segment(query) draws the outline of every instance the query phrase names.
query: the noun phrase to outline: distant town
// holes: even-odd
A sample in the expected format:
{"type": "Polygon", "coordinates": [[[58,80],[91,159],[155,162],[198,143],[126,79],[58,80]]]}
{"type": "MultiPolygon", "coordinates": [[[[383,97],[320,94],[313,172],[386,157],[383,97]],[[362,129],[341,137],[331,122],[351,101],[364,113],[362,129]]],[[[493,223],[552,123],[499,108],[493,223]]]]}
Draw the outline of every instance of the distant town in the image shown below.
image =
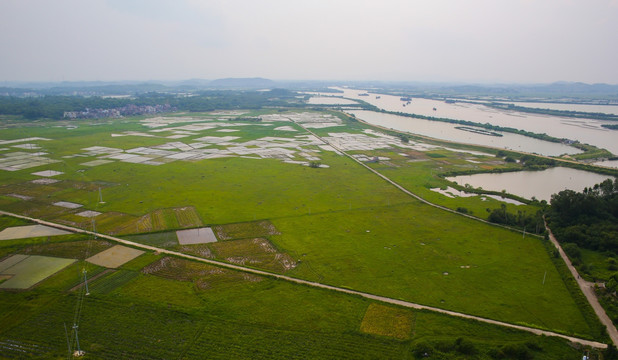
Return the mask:
{"type": "Polygon", "coordinates": [[[158,105],[138,105],[130,104],[122,107],[107,109],[93,109],[87,108],[82,111],[65,111],[63,117],[69,119],[105,118],[120,118],[126,116],[130,116],[150,114],[164,113],[176,111],[177,109],[168,104],[158,105]]]}

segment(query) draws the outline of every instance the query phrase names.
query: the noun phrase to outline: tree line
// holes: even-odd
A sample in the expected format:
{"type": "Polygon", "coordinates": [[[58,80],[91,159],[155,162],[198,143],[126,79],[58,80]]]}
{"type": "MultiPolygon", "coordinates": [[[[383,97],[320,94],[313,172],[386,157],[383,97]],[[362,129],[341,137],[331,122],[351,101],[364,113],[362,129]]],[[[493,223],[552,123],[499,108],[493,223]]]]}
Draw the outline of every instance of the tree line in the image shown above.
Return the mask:
{"type": "MultiPolygon", "coordinates": [[[[551,206],[547,217],[553,232],[561,243],[567,243],[574,244],[578,247],[603,252],[609,252],[618,256],[618,179],[607,179],[601,183],[585,189],[581,192],[576,192],[572,190],[565,190],[553,195],[550,202],[551,206]]],[[[572,244],[566,247],[574,247],[572,244]]]]}
{"type": "Polygon", "coordinates": [[[115,109],[130,105],[145,106],[168,105],[181,111],[202,112],[224,109],[260,109],[264,107],[272,107],[283,106],[290,107],[299,106],[303,104],[295,98],[296,92],[283,89],[274,89],[270,91],[237,91],[231,90],[205,91],[189,96],[179,96],[174,94],[156,93],[146,93],[130,98],[83,97],[73,96],[60,96],[24,97],[0,96],[0,114],[21,116],[26,119],[37,119],[41,118],[56,119],[62,119],[65,112],[80,111],[87,109],[115,109]]]}

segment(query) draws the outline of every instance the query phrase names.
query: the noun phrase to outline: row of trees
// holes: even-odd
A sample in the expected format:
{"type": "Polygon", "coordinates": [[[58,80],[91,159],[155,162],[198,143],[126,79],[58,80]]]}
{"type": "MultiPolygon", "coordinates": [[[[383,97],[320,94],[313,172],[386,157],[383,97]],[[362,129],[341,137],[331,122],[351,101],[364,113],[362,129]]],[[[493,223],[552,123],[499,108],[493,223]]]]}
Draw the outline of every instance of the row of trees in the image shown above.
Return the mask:
{"type": "Polygon", "coordinates": [[[486,209],[489,213],[488,221],[495,223],[523,229],[531,233],[539,234],[544,233],[545,229],[544,228],[543,211],[539,210],[533,214],[528,214],[524,211],[518,211],[515,213],[508,212],[505,204],[501,204],[500,208],[492,209],[486,209]]]}
{"type": "Polygon", "coordinates": [[[499,109],[510,110],[521,112],[532,113],[556,116],[564,117],[583,118],[591,119],[610,120],[618,120],[618,116],[613,114],[600,113],[596,112],[587,112],[563,110],[551,109],[534,108],[514,105],[515,104],[491,103],[489,104],[485,104],[486,106],[499,109]]]}
{"type": "Polygon", "coordinates": [[[275,89],[267,92],[261,91],[205,91],[193,96],[178,96],[174,94],[154,93],[147,93],[131,98],[80,97],[76,96],[48,96],[31,98],[0,96],[0,114],[22,116],[27,119],[49,118],[54,119],[62,119],[65,112],[80,111],[87,109],[115,109],[130,105],[144,106],[169,105],[174,108],[184,111],[197,112],[211,111],[219,109],[258,109],[268,106],[294,106],[302,104],[295,97],[296,93],[285,89],[275,89]]]}

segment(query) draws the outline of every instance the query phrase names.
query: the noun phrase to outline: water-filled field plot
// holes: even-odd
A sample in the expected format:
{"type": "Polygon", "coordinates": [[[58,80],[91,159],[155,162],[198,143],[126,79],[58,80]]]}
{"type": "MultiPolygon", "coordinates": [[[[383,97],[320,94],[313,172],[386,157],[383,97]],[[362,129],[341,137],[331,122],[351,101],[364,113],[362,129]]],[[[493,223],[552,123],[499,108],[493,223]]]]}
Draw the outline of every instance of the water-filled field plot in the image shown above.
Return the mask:
{"type": "Polygon", "coordinates": [[[202,244],[207,243],[216,242],[217,240],[211,228],[207,227],[202,228],[192,229],[177,231],[176,233],[178,238],[178,242],[183,245],[194,244],[202,244]]]}
{"type": "Polygon", "coordinates": [[[0,277],[9,278],[0,284],[0,288],[11,289],[27,289],[68,266],[77,260],[43,256],[31,255],[18,255],[20,254],[9,257],[0,263],[0,277]]]}

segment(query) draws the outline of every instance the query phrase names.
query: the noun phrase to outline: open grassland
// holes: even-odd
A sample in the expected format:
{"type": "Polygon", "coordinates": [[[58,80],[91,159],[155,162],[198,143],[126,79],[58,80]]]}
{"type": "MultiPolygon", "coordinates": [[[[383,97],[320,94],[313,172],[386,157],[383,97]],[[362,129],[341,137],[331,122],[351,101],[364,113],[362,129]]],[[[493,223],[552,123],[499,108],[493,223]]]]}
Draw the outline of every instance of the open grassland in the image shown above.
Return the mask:
{"type": "Polygon", "coordinates": [[[522,238],[521,234],[486,225],[421,204],[407,204],[397,206],[279,219],[272,221],[282,234],[271,237],[274,243],[301,261],[291,274],[316,281],[477,315],[517,323],[524,323],[543,328],[586,336],[598,336],[599,330],[595,321],[583,316],[557,271],[540,239],[535,237],[522,238]],[[547,270],[546,280],[543,285],[543,277],[547,270]]]}
{"type": "MultiPolygon", "coordinates": [[[[413,359],[420,348],[430,349],[433,354],[462,359],[491,359],[490,354],[507,346],[526,348],[535,359],[577,359],[580,352],[570,347],[563,340],[538,337],[526,333],[425,312],[389,307],[354,297],[273,280],[249,281],[241,276],[225,282],[213,282],[214,286],[202,288],[189,281],[119,270],[93,282],[90,295],[84,299],[79,330],[81,347],[90,359],[153,359],[176,358],[188,359],[219,358],[320,359],[413,359]],[[367,314],[375,311],[414,321],[404,321],[408,338],[403,340],[394,335],[400,330],[382,319],[368,319],[367,314]],[[454,338],[459,337],[472,344],[473,353],[467,354],[455,346],[454,338]],[[382,334],[368,333],[361,328],[381,329],[382,334]]],[[[71,323],[78,294],[74,292],[40,291],[35,289],[30,292],[4,293],[0,297],[0,318],[3,322],[0,332],[0,347],[5,358],[56,358],[67,354],[63,323],[71,323]]],[[[222,274],[214,273],[206,276],[218,277],[222,274]]]]}
{"type": "MultiPolygon", "coordinates": [[[[99,159],[93,155],[72,157],[91,145],[123,149],[159,145],[172,141],[166,137],[109,136],[127,131],[149,131],[132,119],[91,126],[84,122],[76,130],[29,128],[28,135],[54,139],[39,143],[51,158],[62,161],[35,169],[63,171],[55,184],[32,184],[32,171],[0,172],[0,209],[93,229],[92,219],[76,215],[79,211],[91,210],[103,213],[95,217],[97,231],[118,234],[137,234],[131,239],[144,243],[277,272],[287,271],[287,275],[514,323],[519,323],[583,337],[602,339],[598,324],[569,291],[540,238],[527,237],[430,207],[408,196],[348,158],[311,146],[328,168],[314,168],[275,160],[234,157],[149,165],[116,161],[93,167],[80,164],[99,159]],[[171,230],[213,225],[219,243],[179,246],[171,230]],[[78,210],[52,205],[60,200],[84,205],[78,210]],[[32,196],[32,200],[21,200],[9,194],[32,196]]],[[[204,350],[212,358],[246,357],[251,348],[259,349],[258,357],[287,358],[359,358],[358,353],[369,358],[410,358],[419,338],[430,342],[467,335],[456,326],[471,330],[484,357],[493,345],[534,339],[511,331],[415,311],[409,339],[397,339],[384,324],[369,321],[365,332],[360,329],[370,303],[363,300],[240,274],[212,267],[207,269],[175,258],[145,254],[93,281],[92,300],[102,311],[89,313],[97,337],[83,340],[99,358],[195,358],[204,350]],[[155,344],[147,357],[134,349],[147,344],[155,344]],[[417,326],[423,317],[440,319],[435,327],[427,319],[422,330],[417,326]],[[145,335],[143,328],[153,329],[153,334],[145,335]],[[126,330],[120,327],[135,320],[126,330]]],[[[446,184],[434,174],[464,166],[464,159],[448,151],[434,150],[428,153],[389,149],[365,153],[392,159],[370,165],[425,198],[453,208],[465,206],[479,216],[496,201],[481,202],[479,198],[449,199],[428,189],[446,184]]],[[[52,292],[59,302],[44,306],[14,326],[0,330],[0,341],[41,342],[40,347],[58,350],[64,333],[52,334],[51,326],[67,312],[54,307],[76,301],[61,291],[52,292]],[[39,341],[31,328],[41,314],[49,315],[39,341]]],[[[222,133],[213,128],[179,140],[188,143],[200,136],[240,136],[243,141],[265,137],[307,135],[297,124],[279,121],[272,126],[239,126],[236,132],[222,133]],[[274,126],[289,126],[298,131],[276,132],[274,126]]],[[[37,238],[19,242],[0,242],[0,258],[30,246],[59,241],[37,238]]],[[[559,341],[539,339],[556,353],[570,354],[559,341]]],[[[0,301],[20,303],[24,295],[0,293],[0,301]]],[[[12,129],[5,138],[26,136],[17,129],[12,129]]],[[[364,126],[354,123],[350,132],[361,132],[364,126]]],[[[328,135],[329,129],[318,129],[319,134],[328,135]]],[[[332,131],[348,131],[344,126],[332,131]]]]}

